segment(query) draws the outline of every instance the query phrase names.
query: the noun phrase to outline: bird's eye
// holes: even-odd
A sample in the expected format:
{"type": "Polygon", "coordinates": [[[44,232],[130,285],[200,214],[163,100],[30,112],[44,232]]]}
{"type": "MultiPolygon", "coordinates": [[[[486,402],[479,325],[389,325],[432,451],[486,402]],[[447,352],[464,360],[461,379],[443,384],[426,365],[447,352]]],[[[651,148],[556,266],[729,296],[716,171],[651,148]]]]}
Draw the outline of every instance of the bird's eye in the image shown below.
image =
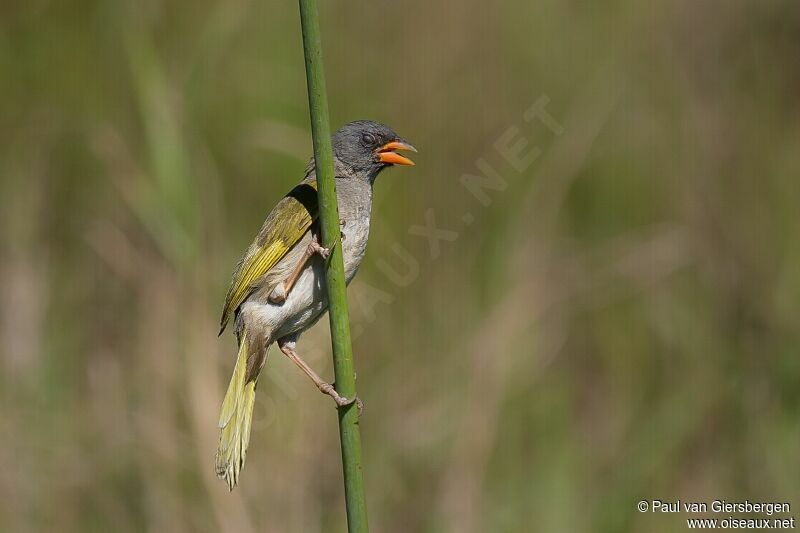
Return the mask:
{"type": "Polygon", "coordinates": [[[376,143],[376,139],[374,135],[370,133],[367,132],[362,134],[361,139],[363,144],[370,146],[376,143]]]}

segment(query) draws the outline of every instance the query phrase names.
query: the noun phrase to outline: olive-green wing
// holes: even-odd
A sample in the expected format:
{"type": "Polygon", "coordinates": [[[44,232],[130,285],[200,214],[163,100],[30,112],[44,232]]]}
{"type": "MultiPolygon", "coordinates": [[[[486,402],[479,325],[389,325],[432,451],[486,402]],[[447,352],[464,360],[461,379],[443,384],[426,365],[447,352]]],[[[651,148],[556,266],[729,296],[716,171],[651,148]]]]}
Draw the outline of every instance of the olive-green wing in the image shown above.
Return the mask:
{"type": "Polygon", "coordinates": [[[271,211],[255,240],[248,249],[235,270],[226,298],[220,325],[221,335],[232,315],[256,287],[259,279],[272,269],[303,236],[318,216],[317,184],[314,178],[307,178],[286,195],[271,211]]]}

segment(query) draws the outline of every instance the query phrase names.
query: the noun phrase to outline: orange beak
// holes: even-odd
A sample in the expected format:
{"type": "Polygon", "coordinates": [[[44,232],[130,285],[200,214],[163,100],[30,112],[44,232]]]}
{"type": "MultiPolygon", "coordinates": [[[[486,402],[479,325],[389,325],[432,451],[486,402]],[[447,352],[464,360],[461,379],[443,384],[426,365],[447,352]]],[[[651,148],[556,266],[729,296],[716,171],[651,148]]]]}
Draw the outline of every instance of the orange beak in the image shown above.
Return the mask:
{"type": "Polygon", "coordinates": [[[416,164],[413,161],[395,152],[395,150],[400,150],[417,152],[416,148],[407,142],[396,140],[388,143],[377,149],[379,161],[385,164],[394,164],[408,166],[413,166],[416,164]]]}

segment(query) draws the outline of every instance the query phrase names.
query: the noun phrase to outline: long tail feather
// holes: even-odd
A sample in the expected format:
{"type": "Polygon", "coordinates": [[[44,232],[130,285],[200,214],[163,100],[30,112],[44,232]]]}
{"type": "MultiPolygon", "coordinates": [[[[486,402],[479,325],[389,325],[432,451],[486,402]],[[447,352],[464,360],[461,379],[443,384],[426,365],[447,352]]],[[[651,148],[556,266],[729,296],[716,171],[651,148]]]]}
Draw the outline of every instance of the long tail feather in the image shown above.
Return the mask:
{"type": "Polygon", "coordinates": [[[225,480],[231,491],[236,486],[240,472],[244,464],[250,436],[257,379],[247,380],[248,337],[246,330],[241,336],[236,365],[222,405],[219,422],[220,438],[216,458],[216,472],[218,477],[225,480]]]}

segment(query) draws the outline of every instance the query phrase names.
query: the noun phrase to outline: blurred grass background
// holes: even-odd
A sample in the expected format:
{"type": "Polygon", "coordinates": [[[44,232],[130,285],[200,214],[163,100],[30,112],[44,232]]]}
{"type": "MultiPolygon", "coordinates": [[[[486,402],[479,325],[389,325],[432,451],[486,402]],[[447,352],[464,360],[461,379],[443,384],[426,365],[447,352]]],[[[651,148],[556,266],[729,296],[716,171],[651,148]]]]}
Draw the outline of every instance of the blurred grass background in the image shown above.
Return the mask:
{"type": "MultiPolygon", "coordinates": [[[[800,99],[800,4],[791,1],[615,2],[388,2],[322,2],[322,26],[333,125],[365,117],[387,122],[420,148],[415,169],[389,170],[377,182],[373,232],[367,259],[350,291],[360,395],[367,405],[362,425],[370,521],[375,531],[683,531],[685,516],[641,514],[634,509],[640,499],[800,501],[800,99]],[[504,191],[487,190],[487,207],[459,183],[483,157],[508,183],[504,191]],[[494,144],[510,128],[542,154],[521,173],[500,156],[494,144]],[[541,96],[564,131],[559,135],[521,116],[541,96]],[[453,232],[432,248],[417,228],[432,214],[437,227],[453,232]]],[[[276,200],[298,181],[311,150],[297,6],[274,2],[14,0],[0,4],[0,309],[0,530],[5,531],[225,531],[343,531],[345,520],[334,409],[286,359],[273,352],[259,390],[251,448],[241,485],[232,495],[213,473],[217,410],[236,355],[232,336],[216,337],[217,319],[232,268],[276,200]]],[[[311,364],[331,377],[327,324],[321,323],[299,343],[311,364]]]]}

